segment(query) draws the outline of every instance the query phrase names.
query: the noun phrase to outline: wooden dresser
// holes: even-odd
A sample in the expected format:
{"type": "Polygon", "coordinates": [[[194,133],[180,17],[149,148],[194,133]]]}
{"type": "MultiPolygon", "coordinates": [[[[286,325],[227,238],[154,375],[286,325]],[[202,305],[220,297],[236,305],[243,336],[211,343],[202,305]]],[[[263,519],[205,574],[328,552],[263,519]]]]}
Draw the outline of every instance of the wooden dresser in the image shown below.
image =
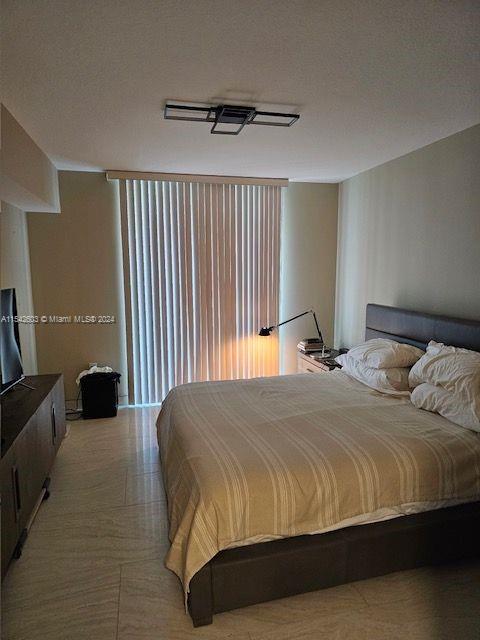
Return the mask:
{"type": "Polygon", "coordinates": [[[56,454],[65,434],[66,428],[63,376],[59,374],[26,377],[23,381],[34,389],[29,389],[19,385],[13,388],[2,397],[2,433],[0,471],[0,487],[2,502],[1,535],[1,547],[2,577],[4,576],[12,557],[19,557],[28,532],[30,521],[43,497],[48,497],[49,474],[56,454]]]}

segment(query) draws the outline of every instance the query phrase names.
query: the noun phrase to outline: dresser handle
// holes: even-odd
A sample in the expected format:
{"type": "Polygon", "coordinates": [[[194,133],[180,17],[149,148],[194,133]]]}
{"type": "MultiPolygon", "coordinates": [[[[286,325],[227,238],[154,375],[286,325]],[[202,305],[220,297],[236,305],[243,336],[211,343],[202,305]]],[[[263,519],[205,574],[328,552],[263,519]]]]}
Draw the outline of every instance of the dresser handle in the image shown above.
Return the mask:
{"type": "Polygon", "coordinates": [[[16,515],[16,520],[21,508],[21,498],[20,491],[19,474],[17,466],[13,466],[11,470],[12,474],[12,480],[14,500],[15,509],[16,515]]]}
{"type": "Polygon", "coordinates": [[[56,404],[52,403],[51,410],[51,414],[52,434],[52,444],[55,445],[57,436],[56,423],[56,416],[55,405],[56,404]]]}

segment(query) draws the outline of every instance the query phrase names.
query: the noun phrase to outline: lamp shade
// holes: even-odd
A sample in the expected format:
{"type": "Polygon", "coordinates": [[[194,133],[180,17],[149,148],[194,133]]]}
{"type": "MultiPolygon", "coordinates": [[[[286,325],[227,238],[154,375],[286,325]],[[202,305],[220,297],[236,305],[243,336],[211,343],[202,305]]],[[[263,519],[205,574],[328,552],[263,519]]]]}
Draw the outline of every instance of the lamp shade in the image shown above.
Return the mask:
{"type": "Polygon", "coordinates": [[[271,334],[272,330],[308,314],[312,314],[318,334],[320,343],[323,344],[323,338],[318,323],[315,312],[311,309],[299,314],[295,316],[277,324],[269,327],[262,327],[259,332],[258,336],[268,336],[271,334]]]}
{"type": "Polygon", "coordinates": [[[261,336],[268,336],[270,335],[273,328],[274,327],[262,327],[260,330],[258,335],[261,336]]]}

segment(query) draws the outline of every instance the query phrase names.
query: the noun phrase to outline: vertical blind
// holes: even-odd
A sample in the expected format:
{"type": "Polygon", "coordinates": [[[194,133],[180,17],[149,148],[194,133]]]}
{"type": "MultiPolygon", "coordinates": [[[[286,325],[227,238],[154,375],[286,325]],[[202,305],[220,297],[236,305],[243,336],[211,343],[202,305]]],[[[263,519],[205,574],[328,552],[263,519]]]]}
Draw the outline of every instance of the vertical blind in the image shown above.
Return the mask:
{"type": "Polygon", "coordinates": [[[278,312],[281,186],[267,186],[132,180],[122,180],[121,185],[122,213],[130,388],[131,400],[136,404],[160,403],[172,387],[186,382],[244,378],[278,374],[278,346],[276,337],[262,338],[257,335],[260,327],[277,322],[278,312]]]}

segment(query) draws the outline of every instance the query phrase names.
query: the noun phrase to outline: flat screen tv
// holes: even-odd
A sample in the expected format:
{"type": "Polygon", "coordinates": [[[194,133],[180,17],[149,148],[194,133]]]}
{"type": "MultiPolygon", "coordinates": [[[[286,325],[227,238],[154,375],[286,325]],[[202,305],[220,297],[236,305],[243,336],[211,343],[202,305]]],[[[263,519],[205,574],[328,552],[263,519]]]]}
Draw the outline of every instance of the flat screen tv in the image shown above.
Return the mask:
{"type": "Polygon", "coordinates": [[[1,373],[1,394],[5,392],[18,382],[24,377],[21,355],[19,332],[18,324],[16,320],[17,312],[15,289],[14,288],[0,290],[0,351],[1,373]]]}

